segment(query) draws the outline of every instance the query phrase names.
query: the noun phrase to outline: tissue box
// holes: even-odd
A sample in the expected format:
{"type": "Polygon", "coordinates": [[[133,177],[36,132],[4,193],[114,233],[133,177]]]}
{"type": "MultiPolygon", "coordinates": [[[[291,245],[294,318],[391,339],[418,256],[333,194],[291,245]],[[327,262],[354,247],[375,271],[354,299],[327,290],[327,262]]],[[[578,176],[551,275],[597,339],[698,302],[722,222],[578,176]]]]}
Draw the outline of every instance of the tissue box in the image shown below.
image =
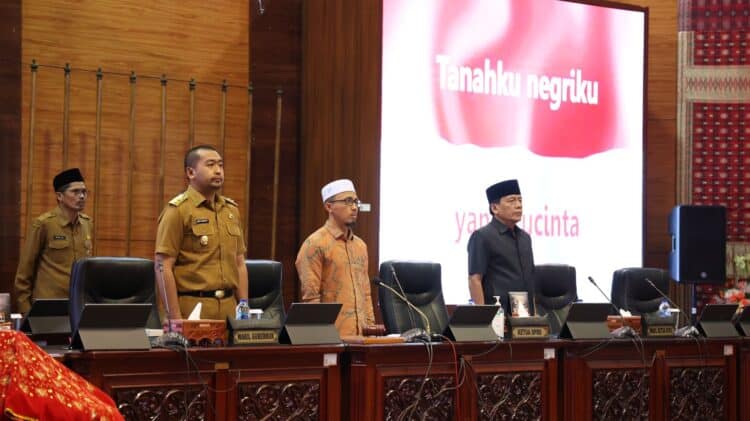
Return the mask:
{"type": "Polygon", "coordinates": [[[169,321],[170,327],[165,326],[165,332],[170,330],[181,334],[189,341],[191,346],[208,347],[219,347],[226,346],[228,343],[226,320],[200,320],[174,319],[169,321]]]}
{"type": "Polygon", "coordinates": [[[629,326],[636,331],[638,335],[642,334],[641,320],[641,316],[623,316],[609,315],[607,319],[607,325],[610,332],[614,330],[623,326],[623,322],[627,326],[629,326]]]}

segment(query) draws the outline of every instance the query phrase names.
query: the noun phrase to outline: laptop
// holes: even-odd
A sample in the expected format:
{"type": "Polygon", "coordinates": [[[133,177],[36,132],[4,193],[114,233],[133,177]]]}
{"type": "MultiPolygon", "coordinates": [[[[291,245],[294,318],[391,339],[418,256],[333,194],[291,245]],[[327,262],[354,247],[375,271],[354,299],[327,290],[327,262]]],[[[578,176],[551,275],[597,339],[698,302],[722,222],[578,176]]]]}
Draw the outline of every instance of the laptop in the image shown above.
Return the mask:
{"type": "Polygon", "coordinates": [[[78,349],[91,350],[145,350],[150,349],[150,343],[145,328],[152,309],[152,303],[130,303],[126,304],[104,303],[89,303],[84,306],[79,323],[73,338],[73,347],[78,349]]]}
{"type": "Polygon", "coordinates": [[[32,335],[46,335],[57,334],[70,335],[71,329],[69,315],[69,303],[68,299],[37,299],[32,302],[31,308],[23,320],[21,330],[32,335]]]}
{"type": "Polygon", "coordinates": [[[280,343],[287,344],[337,344],[341,343],[341,339],[335,326],[335,322],[342,306],[340,303],[292,303],[287,313],[284,325],[279,336],[280,343]]]}
{"type": "Polygon", "coordinates": [[[445,335],[456,341],[496,341],[498,338],[491,325],[492,321],[498,310],[498,307],[494,305],[458,305],[451,316],[445,331],[445,335]]]}
{"type": "Polygon", "coordinates": [[[745,306],[737,319],[736,324],[737,329],[745,336],[750,336],[750,304],[749,306],[745,306]]]}
{"type": "Polygon", "coordinates": [[[697,327],[702,334],[707,337],[736,337],[740,336],[733,322],[733,318],[738,309],[738,304],[707,304],[704,307],[698,319],[697,327]]]}
{"type": "Polygon", "coordinates": [[[560,338],[577,339],[610,339],[610,333],[607,324],[607,318],[612,308],[611,303],[595,303],[573,302],[570,306],[568,313],[560,333],[560,338]]]}

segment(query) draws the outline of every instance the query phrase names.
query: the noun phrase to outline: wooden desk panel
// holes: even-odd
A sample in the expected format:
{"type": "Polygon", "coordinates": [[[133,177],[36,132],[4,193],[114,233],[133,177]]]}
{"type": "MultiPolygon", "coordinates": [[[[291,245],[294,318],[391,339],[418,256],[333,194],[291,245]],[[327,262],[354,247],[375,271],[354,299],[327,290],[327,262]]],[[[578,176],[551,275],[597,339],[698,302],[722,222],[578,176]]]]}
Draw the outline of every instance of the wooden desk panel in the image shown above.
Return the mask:
{"type": "Polygon", "coordinates": [[[459,352],[467,364],[468,375],[462,388],[462,401],[469,402],[464,411],[464,419],[477,420],[516,419],[531,419],[554,420],[560,419],[559,394],[559,349],[565,342],[554,340],[546,341],[508,341],[497,344],[459,344],[459,352]]]}
{"type": "Polygon", "coordinates": [[[347,355],[348,360],[345,369],[344,414],[346,419],[362,421],[390,419],[413,419],[409,414],[427,414],[430,420],[455,420],[456,403],[455,380],[456,363],[452,349],[446,344],[432,344],[432,366],[429,365],[429,349],[425,344],[411,343],[409,344],[363,345],[349,345],[347,355]],[[423,388],[422,385],[429,366],[429,374],[423,388]]]}
{"type": "Polygon", "coordinates": [[[129,352],[109,351],[74,353],[66,355],[64,360],[67,365],[112,396],[121,411],[128,420],[145,420],[157,415],[165,419],[187,414],[187,419],[206,419],[220,421],[232,419],[288,418],[294,415],[307,419],[340,420],[341,378],[341,357],[344,345],[332,346],[270,346],[206,349],[192,348],[187,353],[161,349],[129,352]],[[326,356],[329,360],[329,364],[323,364],[326,356]]]}
{"type": "Polygon", "coordinates": [[[345,400],[348,404],[342,412],[354,420],[413,419],[411,414],[425,416],[431,420],[488,420],[509,417],[513,419],[559,419],[557,349],[562,345],[562,341],[517,341],[498,343],[458,343],[454,348],[448,343],[433,343],[433,357],[427,382],[419,395],[428,365],[428,356],[425,344],[361,345],[350,345],[347,352],[348,362],[345,366],[345,400]],[[456,370],[459,370],[459,391],[455,392],[456,370]],[[545,348],[548,356],[545,360],[545,348]]]}
{"type": "Polygon", "coordinates": [[[738,419],[745,421],[750,421],[750,337],[746,337],[741,340],[740,350],[738,356],[738,372],[739,376],[738,383],[738,419]]]}
{"type": "Polygon", "coordinates": [[[731,339],[719,340],[669,338],[671,339],[650,339],[635,343],[629,340],[614,340],[604,343],[600,341],[572,341],[564,346],[564,417],[569,420],[630,419],[646,419],[657,420],[670,419],[733,420],[737,418],[737,396],[736,355],[739,350],[739,341],[731,339]],[[639,350],[642,346],[643,356],[639,350]]]}

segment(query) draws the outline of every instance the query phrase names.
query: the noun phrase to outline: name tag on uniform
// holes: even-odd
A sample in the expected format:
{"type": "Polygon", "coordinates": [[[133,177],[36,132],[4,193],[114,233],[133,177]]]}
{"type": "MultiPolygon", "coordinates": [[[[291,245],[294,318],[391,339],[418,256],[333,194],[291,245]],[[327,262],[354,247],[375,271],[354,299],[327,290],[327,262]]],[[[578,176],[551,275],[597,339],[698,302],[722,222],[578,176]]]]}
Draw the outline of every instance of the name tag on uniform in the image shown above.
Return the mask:
{"type": "Polygon", "coordinates": [[[207,224],[209,223],[209,219],[207,218],[197,218],[199,219],[195,219],[194,222],[195,225],[202,224],[207,224]]]}
{"type": "Polygon", "coordinates": [[[54,235],[53,238],[53,240],[66,240],[66,236],[64,235],[54,235]]]}

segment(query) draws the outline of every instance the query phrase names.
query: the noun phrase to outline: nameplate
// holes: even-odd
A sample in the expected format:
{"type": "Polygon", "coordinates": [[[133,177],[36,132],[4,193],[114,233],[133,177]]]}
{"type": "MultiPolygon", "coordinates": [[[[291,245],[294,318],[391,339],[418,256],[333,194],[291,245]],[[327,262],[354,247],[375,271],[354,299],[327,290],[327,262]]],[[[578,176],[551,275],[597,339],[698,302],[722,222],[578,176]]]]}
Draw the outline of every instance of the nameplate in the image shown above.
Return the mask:
{"type": "Polygon", "coordinates": [[[651,337],[670,337],[674,336],[676,322],[678,317],[674,314],[670,314],[666,316],[655,313],[647,313],[643,315],[642,325],[646,336],[651,337]]]}
{"type": "Polygon", "coordinates": [[[278,329],[254,329],[252,330],[236,330],[232,332],[232,345],[238,346],[245,345],[268,344],[278,344],[278,329]]]}
{"type": "Polygon", "coordinates": [[[673,325],[648,325],[647,328],[647,337],[670,337],[674,336],[674,332],[675,330],[673,325]]]}
{"type": "Polygon", "coordinates": [[[550,330],[548,326],[520,326],[516,327],[512,327],[511,335],[513,339],[531,339],[548,338],[550,330]]]}

